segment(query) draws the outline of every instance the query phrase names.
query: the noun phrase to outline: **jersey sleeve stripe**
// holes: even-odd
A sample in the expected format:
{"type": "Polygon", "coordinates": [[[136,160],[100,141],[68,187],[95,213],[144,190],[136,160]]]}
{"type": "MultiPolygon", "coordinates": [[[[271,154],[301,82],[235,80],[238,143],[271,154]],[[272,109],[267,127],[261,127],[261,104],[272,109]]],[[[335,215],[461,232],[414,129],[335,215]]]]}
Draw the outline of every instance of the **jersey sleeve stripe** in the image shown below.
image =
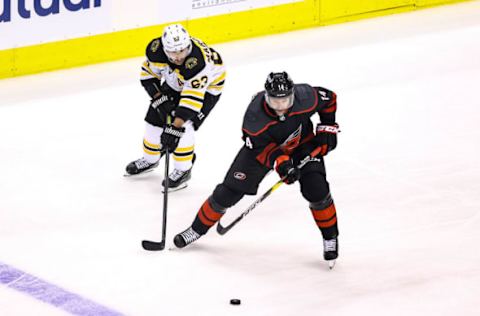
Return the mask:
{"type": "Polygon", "coordinates": [[[142,66],[142,70],[141,75],[143,77],[149,77],[147,76],[155,77],[160,79],[160,76],[157,74],[149,67],[147,62],[145,61],[142,66]]]}
{"type": "Polygon", "coordinates": [[[182,97],[185,96],[192,95],[190,96],[195,96],[199,97],[203,99],[203,98],[205,94],[204,92],[195,90],[191,90],[183,89],[181,93],[182,97]]]}
{"type": "Polygon", "coordinates": [[[210,86],[208,87],[209,91],[211,89],[219,91],[223,90],[223,86],[210,86]]]}
{"type": "Polygon", "coordinates": [[[190,100],[198,102],[203,103],[204,100],[202,96],[201,98],[199,97],[192,96],[186,95],[182,95],[181,98],[182,99],[190,100]]]}
{"type": "Polygon", "coordinates": [[[334,105],[327,108],[322,109],[320,112],[323,113],[331,113],[336,111],[337,109],[336,104],[334,104],[334,105]]]}
{"type": "Polygon", "coordinates": [[[278,146],[274,143],[271,143],[264,148],[264,149],[256,158],[260,163],[264,165],[268,165],[268,158],[269,154],[278,146]]]}
{"type": "Polygon", "coordinates": [[[179,106],[183,106],[197,112],[202,108],[202,103],[197,101],[190,100],[188,99],[182,98],[179,103],[179,106]]]}
{"type": "Polygon", "coordinates": [[[224,79],[225,81],[226,76],[226,72],[224,71],[220,76],[213,81],[212,80],[211,85],[216,85],[223,84],[224,79]]]}

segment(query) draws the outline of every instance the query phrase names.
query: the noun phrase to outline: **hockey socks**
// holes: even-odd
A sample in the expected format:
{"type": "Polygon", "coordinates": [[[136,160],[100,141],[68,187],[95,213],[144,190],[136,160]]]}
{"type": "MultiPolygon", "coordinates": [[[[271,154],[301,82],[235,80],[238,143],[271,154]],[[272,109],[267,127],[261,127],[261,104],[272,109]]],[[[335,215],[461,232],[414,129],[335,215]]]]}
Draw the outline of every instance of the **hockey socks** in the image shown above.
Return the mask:
{"type": "Polygon", "coordinates": [[[218,222],[225,212],[225,208],[218,205],[218,203],[214,202],[213,198],[209,197],[202,205],[199,210],[197,214],[191,227],[182,232],[178,234],[174,237],[174,243],[178,248],[182,248],[190,244],[199,239],[202,235],[206,234],[209,229],[217,222],[218,222]]]}
{"type": "Polygon", "coordinates": [[[326,198],[319,202],[310,203],[310,209],[317,226],[321,231],[324,239],[331,239],[337,237],[338,233],[336,211],[335,206],[330,194],[326,198]]]}
{"type": "Polygon", "coordinates": [[[192,225],[192,228],[199,233],[203,235],[214,225],[215,225],[225,213],[226,208],[221,206],[214,201],[212,197],[209,197],[202,205],[199,210],[192,225]]]}

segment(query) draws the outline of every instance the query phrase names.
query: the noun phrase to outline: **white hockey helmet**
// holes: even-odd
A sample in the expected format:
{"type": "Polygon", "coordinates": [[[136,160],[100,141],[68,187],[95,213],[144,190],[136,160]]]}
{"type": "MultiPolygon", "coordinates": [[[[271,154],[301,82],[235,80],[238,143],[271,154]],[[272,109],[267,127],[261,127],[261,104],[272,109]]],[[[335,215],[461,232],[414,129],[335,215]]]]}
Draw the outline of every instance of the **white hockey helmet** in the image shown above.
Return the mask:
{"type": "Polygon", "coordinates": [[[186,48],[191,47],[191,40],[189,34],[183,26],[179,24],[172,24],[165,27],[163,32],[162,39],[163,48],[165,52],[179,52],[186,49],[186,48]]]}

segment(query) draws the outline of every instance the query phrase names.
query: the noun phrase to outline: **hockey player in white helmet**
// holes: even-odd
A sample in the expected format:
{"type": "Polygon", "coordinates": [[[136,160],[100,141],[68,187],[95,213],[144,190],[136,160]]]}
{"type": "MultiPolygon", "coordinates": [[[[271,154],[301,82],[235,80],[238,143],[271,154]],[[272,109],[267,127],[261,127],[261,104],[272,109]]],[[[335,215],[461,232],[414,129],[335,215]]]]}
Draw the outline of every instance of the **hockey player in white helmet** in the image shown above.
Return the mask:
{"type": "Polygon", "coordinates": [[[150,104],[145,118],[146,124],[143,145],[143,157],[128,164],[126,168],[126,175],[135,175],[143,173],[157,167],[165,149],[173,153],[174,169],[169,176],[169,191],[177,190],[186,187],[187,183],[191,176],[191,170],[195,159],[194,146],[194,135],[205,119],[218,101],[224,86],[226,72],[220,55],[213,49],[198,39],[191,37],[185,28],[179,24],[173,24],[165,27],[161,38],[153,39],[148,45],[146,51],[146,59],[142,65],[141,78],[141,83],[151,98],[150,104]],[[167,122],[167,115],[172,118],[171,123],[167,122]]]}

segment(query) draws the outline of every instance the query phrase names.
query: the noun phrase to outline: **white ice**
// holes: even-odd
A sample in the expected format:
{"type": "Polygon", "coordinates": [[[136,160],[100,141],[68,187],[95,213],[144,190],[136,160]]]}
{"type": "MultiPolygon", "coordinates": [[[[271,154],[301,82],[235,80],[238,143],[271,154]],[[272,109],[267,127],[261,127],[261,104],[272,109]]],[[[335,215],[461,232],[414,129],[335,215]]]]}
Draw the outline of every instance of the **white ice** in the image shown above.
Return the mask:
{"type": "MultiPolygon", "coordinates": [[[[480,1],[472,2],[213,46],[223,55],[229,74],[222,99],[197,135],[197,160],[188,189],[170,194],[167,235],[170,248],[174,234],[189,226],[201,204],[222,179],[241,144],[241,119],[252,94],[262,89],[265,76],[272,70],[287,70],[295,81],[328,87],[338,93],[338,122],[341,126],[338,148],[326,157],[327,172],[338,213],[340,233],[340,257],[334,270],[329,271],[322,257],[322,238],[312,219],[307,203],[300,195],[298,185],[282,186],[224,237],[213,231],[185,250],[150,253],[141,249],[141,239],[161,239],[163,167],[141,178],[123,178],[124,166],[142,154],[143,118],[149,101],[138,80],[141,58],[0,81],[0,261],[127,315],[480,315],[480,127],[480,1]],[[229,306],[230,298],[241,298],[241,306],[229,306]]],[[[65,315],[63,311],[0,285],[0,315],[65,315]]],[[[254,200],[248,196],[224,216],[225,223],[234,218],[254,200]]],[[[272,173],[261,183],[260,194],[279,179],[272,173]]]]}

